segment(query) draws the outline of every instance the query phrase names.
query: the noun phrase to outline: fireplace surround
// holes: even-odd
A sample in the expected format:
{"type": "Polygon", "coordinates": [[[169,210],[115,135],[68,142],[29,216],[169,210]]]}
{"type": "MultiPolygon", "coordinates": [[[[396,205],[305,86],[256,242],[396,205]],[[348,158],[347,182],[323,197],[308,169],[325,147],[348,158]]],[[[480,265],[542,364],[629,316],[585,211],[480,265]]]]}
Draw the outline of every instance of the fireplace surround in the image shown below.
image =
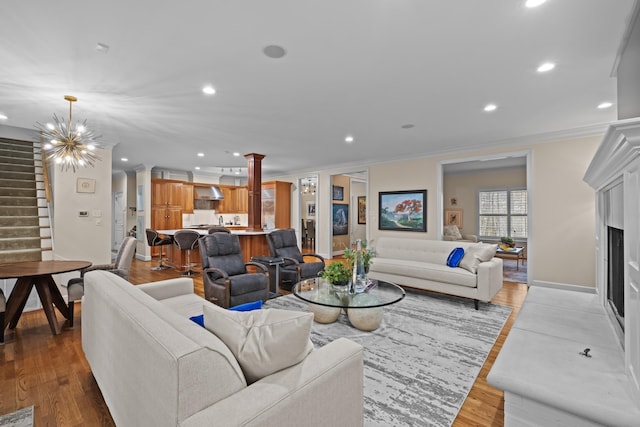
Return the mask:
{"type": "Polygon", "coordinates": [[[640,403],[640,207],[640,117],[615,122],[611,124],[584,177],[585,181],[596,190],[596,283],[597,291],[612,328],[617,334],[624,352],[624,368],[636,397],[636,401],[640,403]],[[608,290],[611,280],[617,280],[611,270],[615,263],[612,254],[619,243],[618,239],[622,239],[622,268],[623,294],[611,295],[608,290]],[[618,300],[622,297],[622,313],[615,309],[609,300],[614,299],[618,300]],[[612,231],[613,227],[621,232],[612,231]]]}

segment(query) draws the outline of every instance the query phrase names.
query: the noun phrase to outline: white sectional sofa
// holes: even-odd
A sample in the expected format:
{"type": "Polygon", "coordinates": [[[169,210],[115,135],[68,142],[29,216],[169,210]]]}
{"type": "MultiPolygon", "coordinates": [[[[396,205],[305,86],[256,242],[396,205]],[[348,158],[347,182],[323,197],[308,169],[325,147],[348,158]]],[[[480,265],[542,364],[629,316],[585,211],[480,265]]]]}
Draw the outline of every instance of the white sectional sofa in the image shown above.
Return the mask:
{"type": "Polygon", "coordinates": [[[194,293],[191,278],[181,278],[135,286],[113,274],[101,270],[85,274],[85,293],[82,306],[82,346],[93,374],[117,426],[273,426],[296,425],[315,426],[338,425],[363,425],[363,352],[361,346],[347,339],[339,339],[320,348],[311,350],[301,362],[260,379],[248,385],[240,365],[229,348],[215,335],[188,318],[203,313],[203,305],[211,304],[194,293]]]}
{"type": "Polygon", "coordinates": [[[376,256],[372,260],[369,272],[369,278],[392,282],[401,285],[474,299],[476,310],[480,301],[489,302],[503,286],[503,261],[491,255],[484,262],[476,261],[477,269],[475,273],[461,267],[454,268],[447,266],[447,259],[452,250],[458,246],[466,250],[463,262],[467,268],[472,264],[469,259],[479,252],[490,253],[492,248],[495,255],[495,246],[482,243],[444,241],[406,238],[380,237],[374,242],[376,256]]]}

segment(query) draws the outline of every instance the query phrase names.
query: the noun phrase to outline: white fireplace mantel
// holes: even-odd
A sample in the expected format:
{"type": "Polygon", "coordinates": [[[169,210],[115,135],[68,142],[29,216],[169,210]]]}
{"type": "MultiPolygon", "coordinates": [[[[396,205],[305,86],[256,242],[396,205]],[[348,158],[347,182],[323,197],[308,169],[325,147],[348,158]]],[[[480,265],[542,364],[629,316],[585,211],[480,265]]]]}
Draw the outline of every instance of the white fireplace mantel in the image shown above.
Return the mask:
{"type": "Polygon", "coordinates": [[[637,395],[640,396],[640,220],[640,117],[611,123],[583,179],[596,190],[596,287],[602,298],[602,305],[608,310],[613,327],[615,321],[605,300],[607,281],[607,230],[606,217],[610,209],[607,191],[615,182],[623,183],[624,246],[625,308],[624,357],[625,369],[637,395]]]}

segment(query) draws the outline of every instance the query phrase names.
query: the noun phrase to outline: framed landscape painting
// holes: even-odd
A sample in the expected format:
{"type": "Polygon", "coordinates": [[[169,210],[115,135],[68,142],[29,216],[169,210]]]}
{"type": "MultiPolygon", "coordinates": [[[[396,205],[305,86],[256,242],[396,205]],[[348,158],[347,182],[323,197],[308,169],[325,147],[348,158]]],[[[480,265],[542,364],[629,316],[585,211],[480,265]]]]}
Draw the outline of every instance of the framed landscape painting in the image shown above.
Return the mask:
{"type": "Polygon", "coordinates": [[[409,231],[426,232],[426,202],[427,190],[411,190],[407,191],[385,192],[379,192],[379,222],[378,226],[379,230],[409,231]]]}

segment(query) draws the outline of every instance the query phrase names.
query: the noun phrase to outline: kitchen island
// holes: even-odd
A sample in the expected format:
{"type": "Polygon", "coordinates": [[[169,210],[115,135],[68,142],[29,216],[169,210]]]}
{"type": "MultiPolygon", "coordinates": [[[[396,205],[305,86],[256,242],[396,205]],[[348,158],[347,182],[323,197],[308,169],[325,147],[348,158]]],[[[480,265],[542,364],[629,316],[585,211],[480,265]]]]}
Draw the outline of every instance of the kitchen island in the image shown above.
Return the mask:
{"type": "MultiPolygon", "coordinates": [[[[248,263],[251,257],[262,256],[269,256],[269,249],[265,236],[275,230],[249,231],[242,229],[230,229],[231,234],[238,235],[244,261],[248,263]]],[[[166,264],[180,271],[186,270],[187,259],[187,255],[186,251],[181,251],[175,244],[165,246],[166,250],[166,264]]],[[[190,263],[201,266],[201,261],[198,244],[191,252],[190,263]]],[[[167,236],[173,236],[178,229],[170,230],[156,230],[159,234],[167,236]]],[[[203,236],[208,234],[208,228],[184,228],[197,232],[203,236]]],[[[201,267],[196,267],[198,271],[201,267]]]]}

